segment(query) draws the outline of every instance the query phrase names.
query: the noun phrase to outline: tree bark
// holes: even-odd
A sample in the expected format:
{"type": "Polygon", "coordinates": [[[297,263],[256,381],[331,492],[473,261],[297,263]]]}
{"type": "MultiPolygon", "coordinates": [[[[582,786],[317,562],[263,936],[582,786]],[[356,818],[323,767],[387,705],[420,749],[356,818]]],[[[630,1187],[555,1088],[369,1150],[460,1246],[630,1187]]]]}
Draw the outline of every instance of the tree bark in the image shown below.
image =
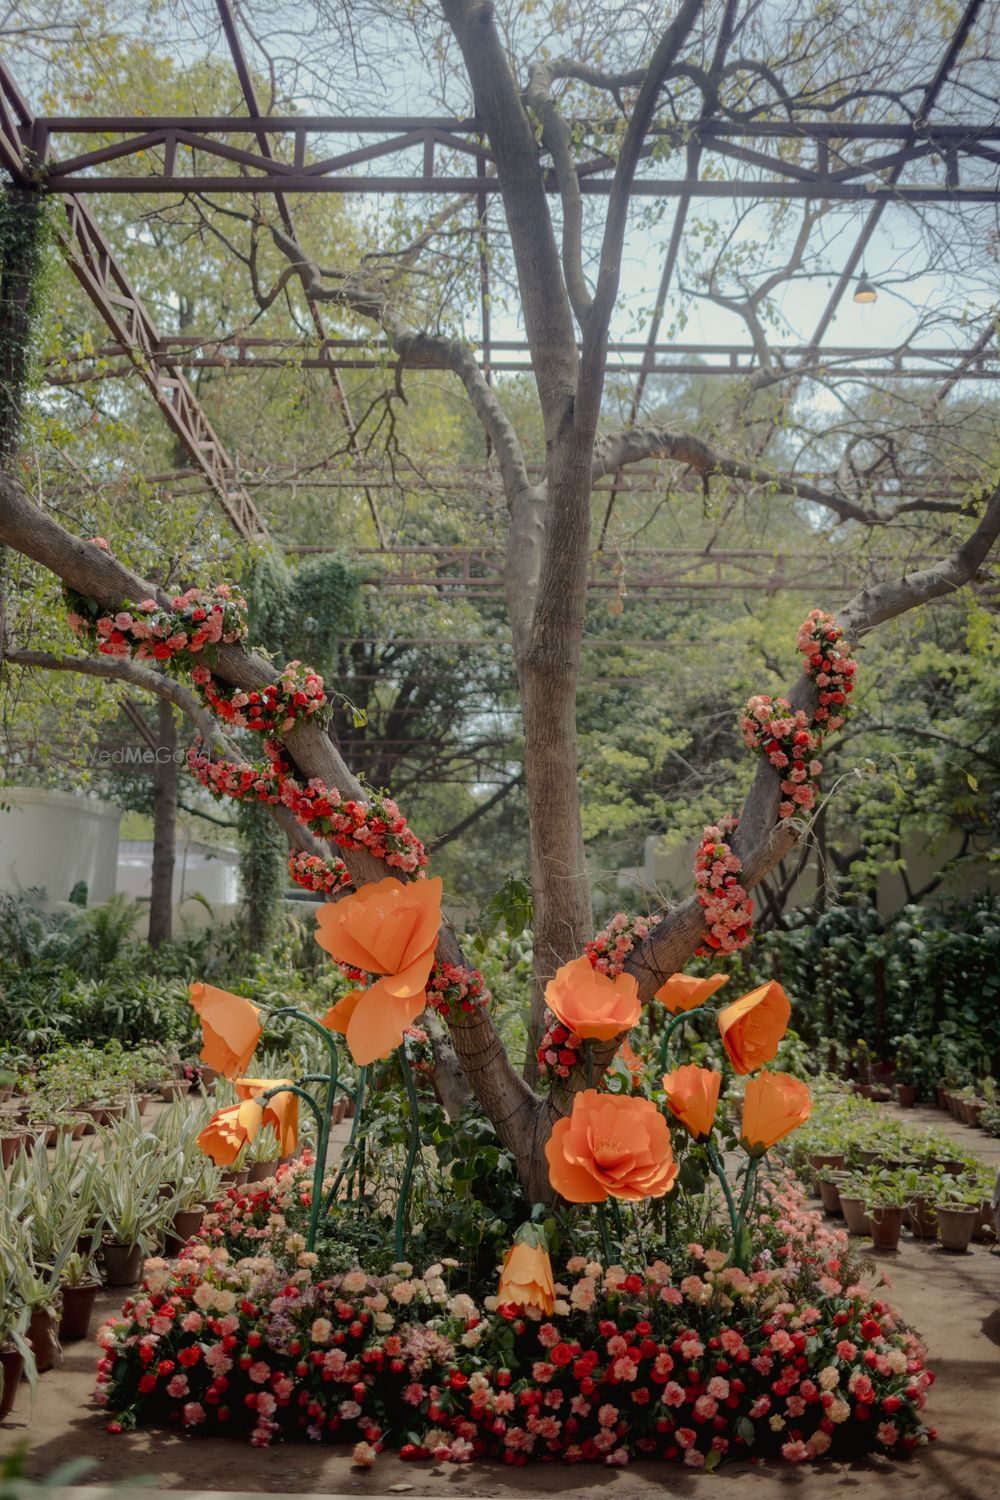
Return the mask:
{"type": "Polygon", "coordinates": [[[157,705],[157,742],[152,781],[153,827],[152,871],[148,939],[151,947],[156,948],[171,940],[178,789],[178,766],[177,759],[178,737],[172,705],[162,698],[157,705]]]}

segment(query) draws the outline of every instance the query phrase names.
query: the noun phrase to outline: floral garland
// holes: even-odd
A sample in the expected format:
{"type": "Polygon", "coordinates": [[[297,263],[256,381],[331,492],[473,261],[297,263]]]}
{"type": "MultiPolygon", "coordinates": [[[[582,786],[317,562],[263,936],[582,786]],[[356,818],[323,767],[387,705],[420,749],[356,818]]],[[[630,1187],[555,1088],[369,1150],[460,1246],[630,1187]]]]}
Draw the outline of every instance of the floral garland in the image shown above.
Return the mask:
{"type": "Polygon", "coordinates": [[[135,604],[127,600],[115,615],[101,614],[99,603],[66,587],[63,592],[70,609],[67,618],[71,630],[101,654],[143,660],[152,659],[178,667],[186,665],[207,646],[236,642],[247,635],[247,601],[240,591],[232,585],[220,584],[209,590],[194,588],[172,598],[168,609],[150,597],[135,604]]]}
{"type": "Polygon", "coordinates": [[[618,911],[603,930],[598,933],[593,940],[586,945],[584,951],[594,969],[613,978],[622,972],[627,958],[636,944],[646,939],[661,919],[659,916],[630,915],[618,911]]]}
{"type": "Polygon", "coordinates": [[[457,1011],[471,1015],[477,1008],[487,1006],[493,998],[480,971],[446,963],[435,963],[428,981],[426,993],[427,1004],[447,1020],[455,1021],[457,1011]]]}
{"type": "Polygon", "coordinates": [[[292,851],[288,858],[288,872],[294,883],[307,890],[327,894],[331,894],[352,884],[352,878],[343,861],[336,857],[331,860],[303,851],[292,851]]]}
{"type": "Polygon", "coordinates": [[[797,811],[809,813],[815,806],[822,763],[816,756],[822,744],[822,734],[810,728],[809,716],[802,710],[793,710],[787,699],[756,695],[748,700],[739,720],[744,746],[766,756],[771,765],[780,772],[787,772],[779,782],[785,798],[779,805],[779,817],[783,820],[793,817],[797,811]]]}
{"type": "Polygon", "coordinates": [[[815,609],[810,611],[799,630],[796,645],[805,658],[804,669],[813,679],[819,691],[819,705],[813,719],[823,725],[825,732],[833,732],[843,726],[848,708],[848,699],[853,690],[858,664],[845,643],[844,633],[829,613],[815,609]]]}
{"type": "Polygon", "coordinates": [[[188,767],[215,798],[250,799],[287,806],[301,822],[323,837],[330,838],[342,847],[356,852],[365,850],[391,866],[410,874],[428,863],[423,844],[409,828],[394,801],[375,790],[367,803],[343,798],[337,788],[329,788],[316,777],[304,787],[292,777],[290,763],[275,740],[264,742],[271,764],[267,770],[248,763],[211,758],[197,742],[188,752],[188,767]]]}
{"type": "Polygon", "coordinates": [[[403,1044],[408,1065],[417,1073],[429,1074],[434,1071],[435,1061],[431,1040],[426,1030],[417,1024],[410,1024],[403,1033],[403,1044]]]}
{"type": "Polygon", "coordinates": [[[753,911],[751,899],[738,879],[742,866],[739,858],[730,847],[728,836],[737,826],[738,818],[727,814],[719,823],[705,828],[695,862],[696,893],[707,918],[707,930],[703,945],[696,950],[697,956],[710,956],[717,951],[732,952],[744,947],[751,939],[753,911]]]}
{"type": "Polygon", "coordinates": [[[230,726],[273,735],[286,733],[300,720],[318,715],[321,723],[328,714],[328,705],[322,677],[311,668],[296,660],[285,665],[277,681],[257,689],[229,688],[220,683],[206,666],[198,665],[192,672],[192,679],[203,700],[230,726]]]}
{"type": "Polygon", "coordinates": [[[565,1027],[551,1011],[547,1009],[544,1014],[545,1029],[537,1051],[538,1072],[540,1080],[551,1082],[553,1078],[568,1078],[573,1069],[581,1064],[583,1041],[578,1035],[565,1027]]]}
{"type": "MultiPolygon", "coordinates": [[[[812,609],[797,633],[796,648],[804,656],[804,670],[818,689],[818,706],[812,720],[804,710],[795,710],[785,697],[751,696],[741,713],[739,723],[745,747],[765,756],[782,777],[778,816],[783,821],[814,810],[823,763],[818,757],[825,733],[837,731],[844,723],[858,665],[846,644],[844,633],[828,612],[812,609]]],[[[752,936],[752,903],[738,877],[742,865],[725,838],[736,826],[737,820],[729,814],[718,825],[706,828],[695,861],[695,890],[708,918],[708,931],[698,956],[708,956],[717,951],[730,952],[745,946],[752,936]]]]}

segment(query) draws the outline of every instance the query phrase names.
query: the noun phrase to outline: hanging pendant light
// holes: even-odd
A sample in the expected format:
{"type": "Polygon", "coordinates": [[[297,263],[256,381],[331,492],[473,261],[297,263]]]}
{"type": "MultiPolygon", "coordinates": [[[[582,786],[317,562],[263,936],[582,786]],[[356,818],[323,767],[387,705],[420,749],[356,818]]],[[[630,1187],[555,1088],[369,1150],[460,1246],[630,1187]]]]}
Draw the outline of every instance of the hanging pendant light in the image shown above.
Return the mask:
{"type": "Polygon", "coordinates": [[[854,303],[867,304],[877,301],[877,289],[873,282],[868,278],[863,266],[853,296],[854,303]]]}

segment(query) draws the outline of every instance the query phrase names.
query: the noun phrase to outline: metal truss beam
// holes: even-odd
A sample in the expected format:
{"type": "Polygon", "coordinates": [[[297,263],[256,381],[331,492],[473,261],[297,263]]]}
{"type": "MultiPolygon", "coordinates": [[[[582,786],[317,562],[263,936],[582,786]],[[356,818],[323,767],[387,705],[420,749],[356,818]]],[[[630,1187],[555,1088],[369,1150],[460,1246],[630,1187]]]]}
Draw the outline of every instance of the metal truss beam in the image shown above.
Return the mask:
{"type": "MultiPolygon", "coordinates": [[[[237,534],[247,540],[260,540],[267,531],[249,494],[238,480],[233,463],[175,358],[161,357],[161,340],[156,324],[116,258],[85,203],[70,194],[64,203],[68,228],[58,236],[68,264],[104,320],[122,354],[128,358],[159,407],[168,424],[205,480],[237,534]]],[[[34,138],[35,121],[4,65],[0,62],[0,160],[14,179],[28,185],[34,178],[34,166],[26,142],[34,138]]]]}
{"type": "MultiPolygon", "coordinates": [[[[184,367],[235,370],[276,369],[382,369],[393,359],[384,343],[358,338],[323,338],[317,343],[273,337],[220,338],[217,334],[165,336],[150,357],[155,364],[182,360],[184,367]]],[[[817,353],[811,346],[775,345],[772,352],[783,361],[805,361],[806,369],[790,368],[788,377],[947,380],[1000,378],[1000,349],[989,349],[990,338],[983,336],[969,349],[926,345],[879,350],[862,346],[827,346],[817,353]]],[[[674,375],[747,376],[759,368],[754,346],[675,342],[660,344],[614,341],[609,344],[609,367],[612,372],[638,372],[645,378],[674,375]]],[[[46,378],[51,385],[67,385],[130,374],[130,365],[93,369],[94,362],[119,359],[128,352],[120,343],[109,343],[92,353],[72,354],[50,364],[46,378]]],[[[497,372],[525,372],[531,369],[530,352],[524,340],[495,340],[479,349],[484,368],[497,372]]],[[[421,368],[435,368],[425,360],[421,368]]]]}
{"type": "MultiPolygon", "coordinates": [[[[480,121],[415,117],[315,117],[110,116],[40,118],[22,141],[45,166],[45,187],[52,192],[201,192],[303,192],[490,195],[499,191],[499,180],[486,169],[492,157],[482,141],[480,121]],[[332,155],[323,155],[326,137],[348,135],[376,140],[332,155]],[[402,156],[407,159],[393,173],[357,172],[353,169],[402,156]],[[281,154],[260,147],[261,136],[285,142],[281,154]],[[141,157],[142,172],[124,172],[121,166],[141,157]],[[53,138],[60,148],[84,147],[65,155],[53,151],[53,138]],[[100,145],[86,150],[86,142],[95,135],[103,138],[100,145]],[[440,152],[449,158],[443,171],[435,163],[440,152]],[[465,160],[470,166],[465,174],[455,169],[465,160]]],[[[823,121],[735,123],[694,119],[651,131],[651,142],[642,155],[646,163],[667,144],[677,151],[695,142],[702,150],[752,169],[752,175],[723,178],[637,176],[632,189],[634,196],[734,198],[823,198],[829,201],[974,203],[997,201],[996,166],[1000,159],[1000,128],[994,125],[849,125],[823,121]],[[867,161],[846,160],[838,154],[844,143],[870,145],[878,151],[867,161]],[[987,166],[986,180],[962,182],[962,164],[987,166]],[[901,183],[901,173],[914,163],[922,164],[924,181],[901,183]],[[815,145],[814,161],[804,165],[800,154],[803,140],[815,145]],[[796,160],[780,155],[782,141],[794,143],[796,160]],[[764,150],[746,144],[763,141],[764,150]]],[[[601,196],[610,193],[614,160],[602,154],[579,166],[581,193],[601,196]]],[[[554,174],[548,172],[546,189],[558,193],[554,174]]]]}

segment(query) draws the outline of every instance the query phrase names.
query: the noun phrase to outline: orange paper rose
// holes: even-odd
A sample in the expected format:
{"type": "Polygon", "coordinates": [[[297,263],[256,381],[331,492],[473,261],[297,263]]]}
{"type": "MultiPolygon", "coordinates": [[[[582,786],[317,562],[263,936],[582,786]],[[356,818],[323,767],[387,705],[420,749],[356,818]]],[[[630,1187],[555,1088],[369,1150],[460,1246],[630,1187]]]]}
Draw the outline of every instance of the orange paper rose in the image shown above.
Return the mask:
{"type": "Polygon", "coordinates": [[[230,1105],[217,1111],[198,1136],[199,1147],[219,1166],[227,1167],[232,1165],[243,1146],[256,1138],[260,1128],[262,1116],[261,1107],[252,1101],[230,1105]]]}
{"type": "Polygon", "coordinates": [[[740,1143],[753,1155],[761,1154],[808,1119],[812,1108],[811,1096],[805,1083],[789,1074],[764,1072],[746,1081],[740,1143]]]}
{"type": "Polygon", "coordinates": [[[389,876],[337,902],[323,905],[318,914],[316,939],[336,960],[367,973],[385,975],[386,992],[404,999],[423,993],[432,966],[441,920],[441,877],[405,883],[389,876]]]}
{"type": "Polygon", "coordinates": [[[190,1002],[201,1020],[204,1044],[200,1055],[201,1061],[232,1079],[243,1073],[249,1064],[262,1033],[258,1010],[248,999],[199,982],[189,985],[190,1002]]]}
{"type": "Polygon", "coordinates": [[[728,981],[728,975],[718,973],[707,978],[703,978],[677,973],[670,976],[654,995],[654,999],[661,1002],[673,1014],[688,1011],[701,1005],[724,984],[728,981]]]}
{"type": "Polygon", "coordinates": [[[497,1298],[500,1305],[511,1305],[521,1308],[536,1307],[546,1316],[552,1315],[555,1297],[554,1282],[549,1253],[537,1244],[521,1241],[514,1244],[506,1254],[500,1276],[497,1298]]]}
{"type": "Polygon", "coordinates": [[[771,981],[738,999],[721,1011],[717,1018],[719,1032],[733,1067],[738,1074],[751,1073],[773,1059],[787,1028],[791,1012],[790,1002],[780,984],[771,981]]]}
{"type": "MultiPolygon", "coordinates": [[[[278,1141],[280,1156],[288,1156],[296,1149],[299,1113],[299,1096],[284,1090],[262,1105],[262,1123],[273,1128],[278,1141]]],[[[257,1100],[260,1095],[281,1084],[291,1084],[291,1079],[268,1079],[240,1078],[235,1081],[235,1090],[240,1101],[257,1100]]]]}
{"type": "Polygon", "coordinates": [[[580,957],[562,966],[547,984],[545,994],[546,1003],[562,1024],[583,1039],[609,1040],[638,1022],[641,1011],[637,982],[633,976],[622,973],[613,979],[594,969],[587,957],[580,957]]]}
{"type": "Polygon", "coordinates": [[[713,1127],[722,1079],[720,1071],[687,1064],[662,1077],[668,1106],[676,1118],[684,1125],[695,1140],[706,1139],[713,1127]]]}
{"type": "Polygon", "coordinates": [[[632,1201],[662,1196],[672,1187],[679,1171],[673,1157],[667,1123],[652,1102],[638,1096],[601,1094],[591,1088],[575,1095],[571,1117],[557,1122],[545,1147],[551,1185],[569,1202],[604,1202],[609,1196],[632,1201]]]}

